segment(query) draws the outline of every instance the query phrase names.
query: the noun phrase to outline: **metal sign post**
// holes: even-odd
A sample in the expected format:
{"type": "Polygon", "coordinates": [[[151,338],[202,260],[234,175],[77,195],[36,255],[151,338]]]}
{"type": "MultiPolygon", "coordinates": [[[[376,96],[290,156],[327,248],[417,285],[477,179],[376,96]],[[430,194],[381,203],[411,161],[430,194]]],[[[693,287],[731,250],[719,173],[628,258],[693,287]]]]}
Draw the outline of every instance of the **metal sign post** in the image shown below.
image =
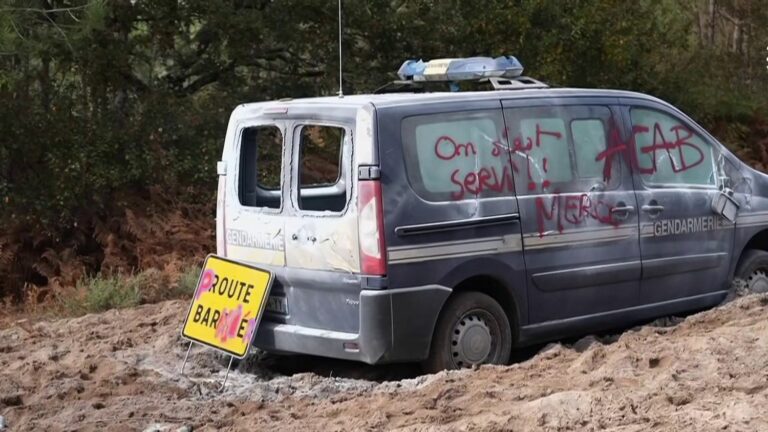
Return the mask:
{"type": "Polygon", "coordinates": [[[220,391],[222,391],[226,388],[225,387],[230,370],[235,357],[234,356],[230,356],[230,360],[226,371],[224,379],[221,386],[220,391]]]}
{"type": "MultiPolygon", "coordinates": [[[[235,358],[235,357],[230,355],[230,359],[226,370],[224,379],[218,391],[223,391],[225,388],[229,373],[230,373],[231,367],[235,358]]],[[[193,343],[194,342],[190,342],[183,361],[180,372],[180,375],[184,376],[184,370],[187,363],[188,359],[193,343]]]]}
{"type": "Polygon", "coordinates": [[[181,367],[180,373],[183,377],[184,373],[184,369],[186,364],[188,360],[188,357],[190,353],[192,346],[193,342],[190,341],[189,345],[184,358],[183,363],[181,367]]]}

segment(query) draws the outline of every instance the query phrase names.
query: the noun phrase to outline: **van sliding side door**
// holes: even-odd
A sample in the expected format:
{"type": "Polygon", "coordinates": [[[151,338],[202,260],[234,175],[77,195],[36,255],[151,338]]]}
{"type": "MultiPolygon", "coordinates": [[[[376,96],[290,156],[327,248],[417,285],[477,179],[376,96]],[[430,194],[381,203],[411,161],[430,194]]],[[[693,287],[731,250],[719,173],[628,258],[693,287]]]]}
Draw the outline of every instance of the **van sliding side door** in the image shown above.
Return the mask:
{"type": "Polygon", "coordinates": [[[550,321],[581,317],[599,320],[609,312],[637,305],[641,266],[638,242],[638,215],[631,174],[622,157],[613,153],[614,147],[622,140],[620,116],[614,99],[600,98],[537,99],[511,99],[503,101],[507,139],[510,143],[512,162],[522,225],[528,291],[530,323],[534,327],[550,321]]]}

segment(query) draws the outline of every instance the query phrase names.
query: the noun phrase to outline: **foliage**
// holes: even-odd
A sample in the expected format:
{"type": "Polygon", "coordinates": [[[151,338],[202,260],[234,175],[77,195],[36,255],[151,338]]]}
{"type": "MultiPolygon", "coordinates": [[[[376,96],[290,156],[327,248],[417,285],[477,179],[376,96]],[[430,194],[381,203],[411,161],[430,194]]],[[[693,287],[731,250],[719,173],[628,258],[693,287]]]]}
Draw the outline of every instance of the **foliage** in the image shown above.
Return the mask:
{"type": "Polygon", "coordinates": [[[61,300],[65,310],[71,315],[80,315],[85,313],[98,312],[116,308],[122,308],[135,306],[139,304],[141,299],[141,286],[146,283],[146,275],[140,274],[127,277],[116,275],[106,277],[98,276],[88,277],[80,281],[76,287],[76,295],[61,296],[61,300]]]}
{"type": "Polygon", "coordinates": [[[101,274],[85,277],[78,282],[73,290],[64,289],[56,294],[63,314],[76,316],[88,313],[93,313],[115,308],[123,308],[173,299],[190,299],[196,288],[200,271],[199,267],[189,266],[181,273],[174,276],[156,269],[150,269],[134,274],[119,274],[107,275],[101,274]]]}
{"type": "MultiPolygon", "coordinates": [[[[46,284],[51,277],[34,268],[34,257],[66,247],[95,258],[84,267],[96,273],[109,249],[109,237],[99,228],[114,226],[113,215],[124,215],[136,197],[147,197],[151,189],[163,191],[165,201],[213,204],[216,165],[230,110],[239,103],[281,98],[335,94],[337,90],[337,14],[335,2],[311,0],[0,0],[0,177],[0,272],[19,275],[15,282],[0,288],[0,294],[17,293],[24,283],[46,284]]],[[[745,0],[525,0],[445,0],[346,0],[344,5],[344,93],[368,92],[394,78],[394,73],[405,58],[513,54],[519,57],[531,76],[559,85],[631,89],[648,92],[680,106],[713,131],[734,150],[765,168],[768,163],[766,120],[768,80],[764,55],[768,42],[768,8],[745,0]]]]}
{"type": "Polygon", "coordinates": [[[188,298],[192,296],[196,290],[201,271],[199,267],[195,266],[190,266],[180,275],[171,295],[174,297],[188,298]]]}

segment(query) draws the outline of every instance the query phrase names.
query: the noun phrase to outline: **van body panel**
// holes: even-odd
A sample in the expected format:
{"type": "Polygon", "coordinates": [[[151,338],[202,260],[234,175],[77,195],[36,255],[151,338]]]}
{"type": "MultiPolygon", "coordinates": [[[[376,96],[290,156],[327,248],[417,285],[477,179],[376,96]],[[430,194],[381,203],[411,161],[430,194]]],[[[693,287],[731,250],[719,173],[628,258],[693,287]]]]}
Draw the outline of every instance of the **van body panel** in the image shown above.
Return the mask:
{"type": "MultiPolygon", "coordinates": [[[[388,257],[388,278],[391,289],[434,284],[453,288],[474,276],[484,275],[496,281],[505,292],[491,293],[503,298],[512,298],[515,309],[509,311],[515,321],[527,319],[525,272],[521,243],[520,221],[516,218],[498,219],[517,214],[517,201],[513,190],[487,198],[472,195],[450,196],[429,200],[414,190],[414,171],[408,172],[408,160],[414,160],[414,144],[431,146],[421,156],[426,158],[430,152],[448,152],[428,161],[440,170],[439,164],[470,158],[471,169],[462,169],[450,178],[432,180],[455,183],[489,166],[487,157],[494,149],[491,141],[501,138],[504,126],[499,99],[467,99],[462,101],[377,108],[378,140],[380,147],[385,234],[388,257]],[[486,137],[477,137],[474,142],[460,136],[461,130],[442,131],[438,128],[454,123],[475,120],[489,124],[486,137]],[[430,128],[432,124],[439,129],[425,131],[424,142],[414,142],[405,135],[404,122],[413,121],[419,123],[413,133],[420,134],[419,127],[430,128]],[[434,138],[448,140],[446,144],[438,143],[434,138]]],[[[505,169],[509,164],[507,153],[499,153],[494,168],[505,169]]],[[[428,171],[434,168],[410,167],[428,171]]],[[[497,180],[503,175],[496,171],[497,180]]]]}
{"type": "Polygon", "coordinates": [[[231,115],[225,141],[217,195],[217,254],[271,270],[275,275],[269,307],[254,339],[254,346],[272,351],[303,353],[375,363],[417,361],[427,358],[439,313],[455,289],[480,289],[498,299],[510,317],[518,346],[619,327],[661,316],[709,307],[721,302],[744,249],[758,236],[768,236],[768,176],[749,168],[698,125],[671,105],[650,96],[624,91],[572,89],[528,89],[511,91],[365,95],[285,100],[238,106],[231,115]],[[631,144],[635,132],[631,111],[633,105],[657,109],[675,117],[715,148],[717,188],[646,188],[642,168],[621,145],[631,144]],[[261,125],[274,125],[282,135],[279,188],[255,193],[281,201],[278,209],[241,205],[239,193],[243,131],[261,125]],[[361,166],[367,174],[375,172],[381,183],[387,263],[385,276],[360,274],[357,189],[361,166]],[[301,128],[305,125],[324,125],[344,128],[339,183],[312,189],[301,185],[301,128]],[[565,159],[577,164],[591,161],[578,155],[578,146],[590,143],[575,138],[574,127],[584,132],[597,125],[602,120],[609,153],[617,155],[606,172],[606,155],[599,175],[610,174],[601,184],[588,176],[556,184],[565,159]],[[516,145],[515,138],[527,129],[547,133],[557,117],[567,119],[569,155],[556,158],[546,148],[558,142],[551,133],[533,152],[516,145]],[[709,207],[722,185],[740,205],[735,224],[726,224],[709,207]],[[321,197],[328,191],[344,192],[344,207],[339,211],[301,210],[303,199],[321,197]],[[661,223],[642,209],[664,199],[664,218],[685,220],[686,233],[678,222],[661,223]],[[522,169],[536,153],[549,159],[532,171],[522,169]],[[619,207],[618,221],[598,212],[619,207]],[[712,217],[716,228],[703,233],[703,220],[712,217]],[[502,171],[517,168],[509,183],[502,171]]]}

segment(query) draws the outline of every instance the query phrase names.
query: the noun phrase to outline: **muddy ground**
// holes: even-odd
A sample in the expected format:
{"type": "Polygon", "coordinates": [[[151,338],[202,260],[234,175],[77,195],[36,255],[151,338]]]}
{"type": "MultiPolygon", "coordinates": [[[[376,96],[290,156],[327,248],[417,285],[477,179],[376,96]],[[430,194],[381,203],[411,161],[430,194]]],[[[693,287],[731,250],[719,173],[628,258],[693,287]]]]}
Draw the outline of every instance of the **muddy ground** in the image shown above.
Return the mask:
{"type": "Polygon", "coordinates": [[[416,366],[366,367],[358,364],[307,357],[270,357],[261,362],[248,359],[231,373],[225,391],[217,391],[225,372],[222,359],[208,349],[194,348],[184,376],[178,374],[187,344],[178,337],[187,301],[174,301],[56,321],[12,320],[0,332],[0,414],[9,431],[132,430],[391,430],[500,430],[715,431],[768,431],[768,295],[753,295],[682,320],[661,321],[609,337],[587,337],[571,345],[550,344],[528,359],[508,367],[489,367],[419,377],[416,366]]]}

